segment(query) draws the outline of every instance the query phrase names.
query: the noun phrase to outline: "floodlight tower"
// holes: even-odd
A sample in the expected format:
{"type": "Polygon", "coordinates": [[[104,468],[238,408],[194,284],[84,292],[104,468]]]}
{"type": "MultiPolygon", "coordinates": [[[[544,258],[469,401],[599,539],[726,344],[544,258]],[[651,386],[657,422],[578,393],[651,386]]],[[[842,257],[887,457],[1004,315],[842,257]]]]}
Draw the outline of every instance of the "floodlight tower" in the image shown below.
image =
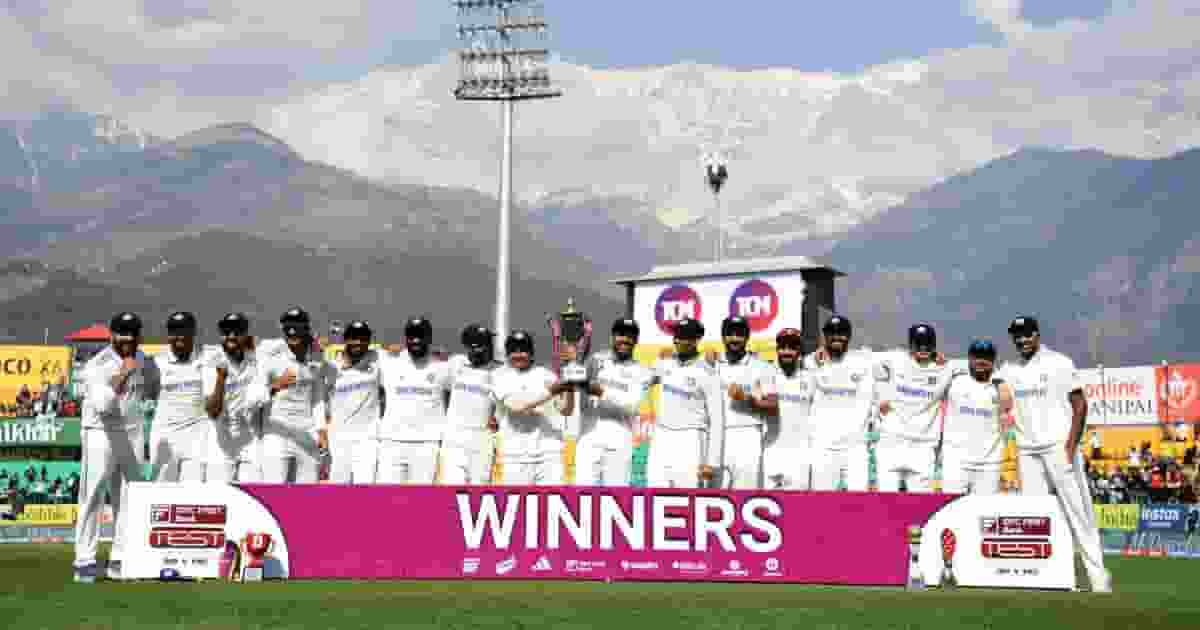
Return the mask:
{"type": "Polygon", "coordinates": [[[720,264],[723,253],[723,225],[720,200],[720,192],[729,176],[725,159],[719,154],[709,154],[704,159],[706,183],[713,195],[715,210],[715,217],[714,221],[715,235],[714,249],[716,262],[720,264]]]}
{"type": "Polygon", "coordinates": [[[497,357],[503,356],[502,347],[509,331],[510,228],[512,193],[512,157],[514,105],[516,101],[549,98],[561,95],[551,84],[547,66],[550,53],[546,45],[549,33],[544,16],[544,3],[539,0],[451,0],[458,13],[458,36],[462,46],[459,51],[460,78],[454,94],[459,101],[499,101],[502,107],[503,125],[503,144],[501,172],[495,324],[497,357]]]}

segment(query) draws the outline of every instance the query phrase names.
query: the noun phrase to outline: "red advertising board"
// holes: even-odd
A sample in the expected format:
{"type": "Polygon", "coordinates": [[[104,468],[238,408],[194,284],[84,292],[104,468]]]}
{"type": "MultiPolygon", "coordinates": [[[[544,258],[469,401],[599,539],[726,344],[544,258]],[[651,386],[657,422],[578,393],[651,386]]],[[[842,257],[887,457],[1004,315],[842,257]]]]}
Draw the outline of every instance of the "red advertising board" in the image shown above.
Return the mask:
{"type": "Polygon", "coordinates": [[[1163,422],[1172,423],[1188,422],[1192,423],[1200,422],[1200,364],[1188,363],[1162,366],[1156,369],[1156,389],[1158,397],[1158,407],[1160,418],[1163,422]]]}

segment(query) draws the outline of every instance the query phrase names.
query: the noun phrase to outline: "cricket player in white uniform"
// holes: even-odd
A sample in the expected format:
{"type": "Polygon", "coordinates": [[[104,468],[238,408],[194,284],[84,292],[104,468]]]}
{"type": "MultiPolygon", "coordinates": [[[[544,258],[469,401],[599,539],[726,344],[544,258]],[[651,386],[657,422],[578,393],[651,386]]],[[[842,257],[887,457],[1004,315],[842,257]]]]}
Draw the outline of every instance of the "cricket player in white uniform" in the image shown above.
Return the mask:
{"type": "Polygon", "coordinates": [[[331,464],[329,479],[334,483],[372,483],[376,480],[377,448],[382,406],[382,373],[380,352],[370,349],[372,330],[367,321],[355,320],[347,325],[343,333],[345,351],[331,367],[332,379],[329,396],[331,421],[330,438],[331,464]]]}
{"type": "Polygon", "coordinates": [[[168,350],[154,357],[161,380],[159,399],[151,427],[151,464],[153,480],[160,482],[193,482],[204,481],[213,423],[206,410],[203,382],[204,363],[201,357],[201,350],[195,343],[198,326],[195,316],[189,312],[175,312],[166,321],[168,350]]]}
{"type": "Polygon", "coordinates": [[[123,311],[110,321],[111,345],[89,360],[83,370],[85,396],[82,408],[81,433],[82,457],[78,499],[79,513],[75,531],[74,581],[79,582],[94,582],[98,574],[96,558],[99,518],[104,506],[105,486],[110,491],[115,525],[114,537],[108,568],[109,578],[120,579],[128,514],[122,509],[129,481],[142,481],[145,443],[143,405],[157,396],[158,380],[155,366],[139,349],[142,337],[142,322],[136,314],[123,311]]]}
{"type": "Polygon", "coordinates": [[[674,330],[675,355],[657,360],[653,374],[653,383],[661,385],[661,393],[647,465],[647,486],[655,488],[678,487],[683,488],[722,487],[725,426],[724,405],[720,381],[715,366],[699,355],[698,344],[704,335],[703,323],[691,318],[685,318],[676,323],[674,330]]]}
{"type": "Polygon", "coordinates": [[[431,356],[432,325],[428,319],[419,317],[407,320],[404,330],[406,351],[398,355],[386,356],[381,364],[385,407],[379,435],[376,476],[379,483],[426,485],[435,483],[439,447],[446,428],[446,414],[451,384],[451,363],[431,356]]]}
{"type": "Polygon", "coordinates": [[[1041,344],[1039,323],[1033,317],[1017,317],[1010,323],[1009,332],[1020,356],[1000,369],[999,377],[1012,385],[1015,398],[1014,417],[1022,493],[1034,495],[1054,494],[1067,520],[1093,590],[1097,592],[1111,592],[1111,576],[1104,565],[1100,538],[1079,445],[1086,425],[1087,403],[1082,383],[1072,359],[1041,344]]]}
{"type": "Polygon", "coordinates": [[[565,477],[565,463],[563,457],[565,418],[573,414],[575,401],[574,385],[561,381],[549,370],[533,363],[535,350],[532,336],[527,331],[517,330],[510,334],[504,343],[509,364],[494,374],[492,393],[496,405],[499,427],[499,454],[501,473],[496,483],[506,485],[561,485],[565,477]]]}
{"type": "Polygon", "coordinates": [[[452,390],[447,411],[447,427],[442,446],[440,483],[447,485],[478,485],[490,483],[494,459],[494,447],[490,425],[495,415],[495,404],[492,398],[493,378],[502,365],[494,360],[494,333],[483,325],[474,324],[466,326],[460,337],[466,354],[454,356],[450,360],[452,390]]]}
{"type": "Polygon", "coordinates": [[[270,398],[269,408],[264,422],[261,465],[263,481],[270,483],[314,483],[318,481],[320,466],[320,451],[328,445],[328,388],[332,377],[330,365],[313,349],[313,340],[308,315],[301,309],[293,309],[285,314],[283,329],[288,351],[261,359],[260,370],[270,398]]]}
{"type": "Polygon", "coordinates": [[[814,388],[813,371],[805,368],[801,359],[803,343],[801,331],[795,328],[784,328],[777,333],[776,342],[777,359],[774,372],[762,381],[755,392],[755,398],[763,400],[768,412],[764,441],[764,487],[771,489],[811,490],[811,467],[815,430],[811,409],[814,388]]]}
{"type": "Polygon", "coordinates": [[[864,491],[868,490],[869,464],[866,438],[874,419],[877,403],[877,380],[884,378],[870,351],[848,351],[853,328],[851,322],[843,316],[833,315],[822,328],[828,359],[814,370],[814,393],[810,412],[815,426],[812,455],[812,490],[831,491],[844,486],[849,491],[864,491]]]}
{"type": "Polygon", "coordinates": [[[908,492],[931,492],[936,465],[936,453],[942,417],[941,393],[953,374],[949,365],[937,360],[937,340],[934,326],[924,323],[912,325],[908,332],[909,352],[878,353],[876,360],[881,367],[879,440],[875,447],[878,490],[882,492],[898,492],[903,483],[908,492]]]}
{"type": "Polygon", "coordinates": [[[255,353],[250,351],[249,320],[243,313],[228,313],[218,321],[217,327],[222,339],[221,352],[210,360],[204,370],[204,390],[206,397],[206,411],[214,423],[210,433],[209,458],[206,477],[208,481],[223,482],[261,482],[260,455],[263,407],[267,399],[265,383],[262,379],[255,353]]]}
{"type": "Polygon", "coordinates": [[[942,476],[942,491],[947,493],[989,495],[998,493],[1005,454],[1005,421],[1012,409],[1013,397],[1011,386],[995,376],[994,370],[997,351],[990,340],[974,340],[968,348],[969,373],[956,371],[948,382],[944,396],[946,407],[940,449],[942,476]]]}
{"type": "Polygon", "coordinates": [[[725,352],[717,358],[716,367],[723,391],[725,425],[723,471],[724,487],[740,489],[762,488],[765,415],[762,401],[754,396],[754,392],[761,389],[761,382],[770,376],[772,366],[748,351],[747,346],[751,332],[749,323],[741,316],[731,316],[723,320],[721,331],[725,352]]]}
{"type": "Polygon", "coordinates": [[[626,486],[631,483],[633,439],[634,428],[640,417],[640,406],[648,395],[653,377],[652,372],[634,359],[634,352],[640,332],[637,322],[631,318],[619,318],[614,322],[611,332],[612,351],[589,357],[587,394],[582,402],[582,428],[576,451],[576,485],[611,486],[626,486]]]}

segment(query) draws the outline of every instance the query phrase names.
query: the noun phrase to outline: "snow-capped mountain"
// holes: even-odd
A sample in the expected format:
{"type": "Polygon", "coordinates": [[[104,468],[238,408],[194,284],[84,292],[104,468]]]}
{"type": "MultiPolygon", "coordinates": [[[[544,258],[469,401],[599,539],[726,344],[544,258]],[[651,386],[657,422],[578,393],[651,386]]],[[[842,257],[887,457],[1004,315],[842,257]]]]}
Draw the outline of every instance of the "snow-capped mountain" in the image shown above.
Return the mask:
{"type": "MultiPolygon", "coordinates": [[[[821,239],[840,234],[925,186],[1015,149],[973,129],[937,125],[937,114],[921,100],[927,67],[918,61],[884,65],[855,76],[778,69],[738,71],[694,64],[639,70],[608,71],[556,62],[550,71],[565,93],[562,98],[518,104],[516,116],[515,195],[531,207],[587,206],[590,199],[626,198],[672,227],[693,223],[711,213],[715,203],[704,183],[702,158],[715,153],[727,159],[731,176],[720,197],[727,233],[733,243],[755,244],[758,251],[799,239],[821,239]]],[[[452,95],[458,67],[449,60],[428,66],[379,70],[351,83],[338,85],[277,107],[260,124],[311,159],[327,162],[376,179],[448,186],[466,186],[493,195],[496,191],[500,148],[500,105],[456,101],[452,95]]]]}
{"type": "MultiPolygon", "coordinates": [[[[139,151],[161,140],[152,135],[135,128],[112,116],[89,114],[59,109],[46,111],[31,120],[0,121],[0,171],[3,175],[3,185],[11,190],[33,195],[57,189],[83,164],[118,153],[139,151]]],[[[26,204],[9,205],[6,201],[4,209],[15,210],[26,204]]]]}

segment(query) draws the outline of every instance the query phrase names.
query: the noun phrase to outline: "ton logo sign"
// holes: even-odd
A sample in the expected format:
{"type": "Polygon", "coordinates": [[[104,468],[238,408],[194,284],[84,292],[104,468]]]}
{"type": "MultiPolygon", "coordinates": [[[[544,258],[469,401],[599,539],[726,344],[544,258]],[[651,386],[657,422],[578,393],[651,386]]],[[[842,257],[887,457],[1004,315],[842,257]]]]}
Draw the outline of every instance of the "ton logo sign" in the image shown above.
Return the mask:
{"type": "Polygon", "coordinates": [[[779,312],[779,298],[773,287],[767,282],[756,279],[751,279],[738,286],[732,294],[729,303],[729,315],[742,317],[749,323],[752,333],[759,333],[770,328],[779,312]]]}
{"type": "Polygon", "coordinates": [[[702,320],[702,303],[699,295],[692,289],[685,285],[673,285],[662,292],[656,301],[655,310],[655,318],[659,330],[668,335],[674,335],[674,324],[682,319],[687,318],[702,320]]]}

